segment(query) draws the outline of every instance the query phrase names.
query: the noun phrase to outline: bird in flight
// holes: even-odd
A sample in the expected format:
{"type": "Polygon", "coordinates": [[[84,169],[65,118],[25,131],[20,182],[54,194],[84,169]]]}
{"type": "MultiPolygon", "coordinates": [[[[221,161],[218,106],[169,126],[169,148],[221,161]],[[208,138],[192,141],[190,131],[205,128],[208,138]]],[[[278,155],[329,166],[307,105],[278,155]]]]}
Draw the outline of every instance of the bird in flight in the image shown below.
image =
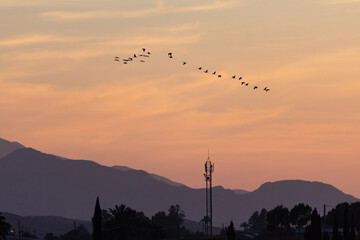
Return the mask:
{"type": "Polygon", "coordinates": [[[236,77],[236,75],[232,76],[233,79],[237,78],[236,77]]]}
{"type": "Polygon", "coordinates": [[[202,67],[199,67],[198,70],[202,70],[202,67]]]}
{"type": "Polygon", "coordinates": [[[135,58],[138,56],[135,54],[132,56],[135,58]]]}
{"type": "Polygon", "coordinates": [[[223,75],[218,75],[218,78],[221,78],[222,76],[223,75]]]}
{"type": "Polygon", "coordinates": [[[144,60],[140,60],[140,62],[145,63],[145,61],[144,60]]]}
{"type": "Polygon", "coordinates": [[[204,73],[208,73],[208,70],[205,70],[204,73]]]}
{"type": "Polygon", "coordinates": [[[146,53],[149,55],[152,53],[148,52],[146,53]]]}
{"type": "Polygon", "coordinates": [[[183,65],[186,65],[187,63],[188,62],[183,62],[183,65]]]}
{"type": "Polygon", "coordinates": [[[245,86],[248,86],[249,84],[250,83],[246,83],[245,86]]]}
{"type": "Polygon", "coordinates": [[[241,82],[241,85],[244,85],[245,83],[246,82],[241,82]]]}
{"type": "Polygon", "coordinates": [[[241,78],[243,77],[239,77],[239,80],[243,79],[241,78]]]}
{"type": "Polygon", "coordinates": [[[216,71],[213,71],[215,72],[211,73],[215,75],[216,73],[216,71]]]}
{"type": "Polygon", "coordinates": [[[146,49],[144,48],[142,48],[142,50],[144,53],[146,49]]]}
{"type": "Polygon", "coordinates": [[[255,86],[254,86],[253,90],[257,89],[259,87],[255,86]]]}
{"type": "Polygon", "coordinates": [[[120,59],[116,58],[113,60],[119,62],[119,60],[120,59]]]}

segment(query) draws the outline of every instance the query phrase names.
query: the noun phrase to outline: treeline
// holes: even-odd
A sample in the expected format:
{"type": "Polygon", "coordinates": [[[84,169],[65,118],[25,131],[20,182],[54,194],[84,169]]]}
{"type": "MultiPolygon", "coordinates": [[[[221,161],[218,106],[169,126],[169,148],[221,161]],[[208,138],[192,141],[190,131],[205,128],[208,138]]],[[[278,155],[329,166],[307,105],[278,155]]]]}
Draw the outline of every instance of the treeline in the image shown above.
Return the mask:
{"type": "Polygon", "coordinates": [[[145,240],[171,238],[171,239],[188,238],[195,237],[197,234],[192,233],[182,226],[185,216],[185,212],[181,209],[179,205],[174,205],[170,206],[167,212],[161,211],[150,218],[145,216],[143,212],[139,212],[124,205],[120,205],[108,210],[102,210],[102,240],[112,240],[141,239],[145,240]]]}
{"type": "Polygon", "coordinates": [[[193,233],[188,230],[182,225],[185,217],[185,213],[178,204],[170,206],[167,212],[160,211],[150,218],[146,216],[143,212],[139,212],[122,204],[106,210],[106,209],[95,210],[93,221],[93,233],[91,234],[88,232],[84,225],[79,225],[79,227],[59,237],[54,236],[49,232],[44,239],[49,240],[129,240],[139,239],[143,240],[164,239],[177,239],[184,238],[189,239],[198,238],[202,238],[203,234],[201,233],[193,233]],[[100,212],[98,220],[97,211],[100,212]]]}
{"type": "Polygon", "coordinates": [[[320,216],[317,209],[313,209],[308,205],[302,204],[297,204],[290,210],[282,205],[276,207],[269,211],[265,209],[253,213],[250,217],[248,221],[241,224],[240,227],[243,233],[247,233],[252,235],[258,239],[293,239],[316,240],[357,240],[357,232],[360,232],[360,202],[349,205],[348,203],[343,203],[339,204],[328,213],[325,218],[320,216]]]}

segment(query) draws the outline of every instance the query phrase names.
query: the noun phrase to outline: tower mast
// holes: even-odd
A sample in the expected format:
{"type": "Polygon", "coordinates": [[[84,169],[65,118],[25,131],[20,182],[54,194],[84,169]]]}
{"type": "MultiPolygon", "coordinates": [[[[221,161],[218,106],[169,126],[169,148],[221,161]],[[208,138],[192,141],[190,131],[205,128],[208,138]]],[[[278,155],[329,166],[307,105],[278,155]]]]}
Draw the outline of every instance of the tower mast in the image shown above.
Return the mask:
{"type": "Polygon", "coordinates": [[[212,236],[213,217],[212,212],[212,174],[214,170],[214,165],[211,161],[209,155],[209,149],[208,151],[208,157],[206,162],[205,163],[205,171],[204,175],[206,183],[206,212],[205,231],[205,235],[208,236],[212,236]]]}

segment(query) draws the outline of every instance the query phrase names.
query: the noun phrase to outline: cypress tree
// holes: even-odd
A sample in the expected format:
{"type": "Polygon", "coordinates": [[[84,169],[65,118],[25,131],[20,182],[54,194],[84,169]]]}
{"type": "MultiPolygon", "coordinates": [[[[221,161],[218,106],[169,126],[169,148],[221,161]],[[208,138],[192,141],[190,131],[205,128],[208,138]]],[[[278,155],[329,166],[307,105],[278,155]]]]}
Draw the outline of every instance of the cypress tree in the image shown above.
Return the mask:
{"type": "Polygon", "coordinates": [[[321,218],[319,214],[318,214],[316,209],[314,209],[311,216],[310,234],[312,240],[321,240],[321,218]]]}
{"type": "Polygon", "coordinates": [[[343,234],[344,240],[350,240],[349,231],[349,223],[348,208],[348,204],[346,203],[344,207],[345,207],[344,210],[344,217],[343,234]]]}
{"type": "Polygon", "coordinates": [[[227,230],[227,239],[230,240],[235,240],[235,231],[233,221],[231,221],[229,226],[227,230]]]}
{"type": "Polygon", "coordinates": [[[93,227],[93,240],[101,240],[102,238],[102,221],[101,210],[99,201],[99,197],[97,197],[94,213],[94,215],[92,219],[93,227]]]}
{"type": "Polygon", "coordinates": [[[333,227],[332,240],[339,240],[338,224],[338,222],[336,214],[335,214],[334,218],[333,227]]]}
{"type": "Polygon", "coordinates": [[[355,226],[354,221],[354,217],[352,214],[351,221],[351,225],[350,236],[350,240],[356,240],[355,226]]]}

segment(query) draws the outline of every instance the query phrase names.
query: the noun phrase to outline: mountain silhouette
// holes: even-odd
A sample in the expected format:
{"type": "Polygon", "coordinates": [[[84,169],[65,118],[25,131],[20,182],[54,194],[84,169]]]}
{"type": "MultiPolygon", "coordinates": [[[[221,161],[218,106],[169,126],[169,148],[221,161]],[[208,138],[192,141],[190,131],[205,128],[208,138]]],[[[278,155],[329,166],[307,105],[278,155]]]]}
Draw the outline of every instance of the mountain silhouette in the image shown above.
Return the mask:
{"type": "MultiPolygon", "coordinates": [[[[176,182],[175,182],[165,177],[160,176],[156,174],[151,173],[147,173],[156,180],[166,183],[173,186],[184,186],[186,185],[176,182]]],[[[124,171],[135,170],[126,166],[113,166],[113,168],[123,171],[124,171]]]]}
{"type": "Polygon", "coordinates": [[[6,219],[7,222],[11,224],[12,228],[16,229],[18,225],[18,220],[24,229],[24,230],[32,233],[35,231],[38,239],[43,238],[48,233],[52,233],[56,236],[63,235],[70,231],[74,229],[74,220],[78,226],[82,223],[90,233],[92,229],[92,225],[91,221],[83,221],[79,220],[55,216],[21,216],[6,212],[1,213],[6,219]]]}
{"type": "Polygon", "coordinates": [[[24,148],[24,146],[16,142],[11,142],[4,139],[0,138],[0,158],[1,158],[16,150],[20,148],[24,148]]]}
{"type": "MultiPolygon", "coordinates": [[[[33,215],[49,215],[88,220],[92,218],[94,201],[99,195],[102,208],[111,208],[118,204],[124,204],[138,211],[142,211],[149,217],[160,211],[167,211],[170,205],[179,204],[185,211],[187,219],[198,221],[205,215],[205,189],[195,189],[185,186],[174,186],[162,181],[158,181],[145,171],[139,170],[122,171],[118,169],[104,166],[91,161],[83,160],[73,160],[65,159],[49,154],[45,154],[30,148],[20,148],[0,159],[0,188],[3,194],[0,195],[0,211],[14,213],[26,216],[33,215]]],[[[246,193],[240,195],[231,190],[218,186],[213,188],[213,207],[214,225],[228,224],[232,219],[237,225],[248,219],[253,212],[262,208],[270,209],[281,203],[290,208],[296,204],[303,202],[320,209],[324,203],[334,206],[342,201],[354,202],[359,200],[344,193],[330,185],[317,182],[295,181],[283,181],[263,184],[260,188],[252,192],[246,193]]]]}
{"type": "Polygon", "coordinates": [[[232,191],[239,195],[245,194],[250,192],[245,190],[239,189],[232,189],[232,191]]]}

